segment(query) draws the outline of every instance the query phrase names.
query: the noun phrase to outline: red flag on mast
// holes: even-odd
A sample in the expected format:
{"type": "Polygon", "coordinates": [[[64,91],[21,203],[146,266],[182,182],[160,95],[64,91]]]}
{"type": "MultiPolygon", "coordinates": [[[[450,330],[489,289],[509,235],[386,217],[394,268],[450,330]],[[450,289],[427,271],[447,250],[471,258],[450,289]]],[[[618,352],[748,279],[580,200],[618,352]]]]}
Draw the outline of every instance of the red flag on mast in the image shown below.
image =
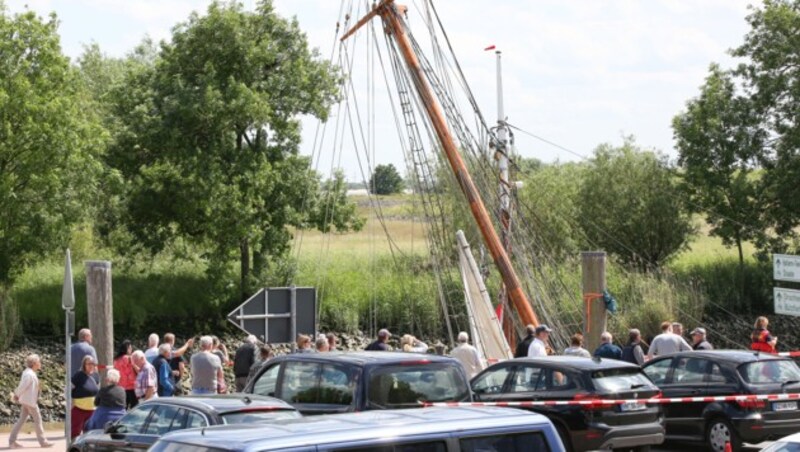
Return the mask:
{"type": "Polygon", "coordinates": [[[489,46],[484,49],[486,51],[493,50],[497,47],[495,45],[491,45],[489,46]]]}

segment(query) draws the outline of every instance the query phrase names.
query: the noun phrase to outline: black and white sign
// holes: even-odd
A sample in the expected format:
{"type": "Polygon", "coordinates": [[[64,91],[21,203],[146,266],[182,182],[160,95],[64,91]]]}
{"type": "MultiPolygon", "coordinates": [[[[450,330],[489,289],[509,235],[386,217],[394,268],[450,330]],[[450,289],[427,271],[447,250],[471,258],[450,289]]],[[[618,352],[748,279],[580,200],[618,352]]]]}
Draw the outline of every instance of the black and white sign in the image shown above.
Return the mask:
{"type": "Polygon", "coordinates": [[[774,254],[773,257],[774,279],[779,281],[796,282],[800,282],[800,256],[794,255],[774,254]]]}
{"type": "Polygon", "coordinates": [[[279,288],[268,288],[262,289],[234,310],[228,316],[228,320],[247,333],[255,335],[260,341],[271,344],[294,343],[298,334],[315,335],[317,327],[316,289],[308,287],[283,287],[279,288]]]}
{"type": "Polygon", "coordinates": [[[776,314],[783,314],[787,315],[800,316],[800,290],[787,289],[783,288],[774,288],[774,306],[776,314]]]}

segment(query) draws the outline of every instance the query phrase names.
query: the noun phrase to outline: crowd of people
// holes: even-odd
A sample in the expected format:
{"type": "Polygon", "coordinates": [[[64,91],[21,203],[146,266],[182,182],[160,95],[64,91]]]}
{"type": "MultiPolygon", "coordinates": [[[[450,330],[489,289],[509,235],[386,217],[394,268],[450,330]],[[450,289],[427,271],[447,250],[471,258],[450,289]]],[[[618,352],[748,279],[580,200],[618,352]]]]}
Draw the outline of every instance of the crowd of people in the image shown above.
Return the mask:
{"type": "MultiPolygon", "coordinates": [[[[216,336],[203,336],[198,339],[199,350],[192,351],[188,369],[185,356],[196,343],[193,337],[177,348],[174,334],[166,333],[162,344],[157,333],[150,334],[146,350],[135,350],[129,339],[120,343],[111,365],[106,370],[104,384],[101,384],[96,351],[92,344],[92,332],[87,328],[78,332],[78,341],[71,346],[67,365],[71,375],[71,438],[75,438],[85,430],[102,428],[109,421],[116,420],[140,402],[154,398],[183,395],[183,376],[191,376],[191,394],[215,394],[228,392],[223,370],[225,366],[232,365],[236,393],[243,391],[248,381],[274,354],[269,344],[259,345],[255,336],[247,336],[231,360],[227,349],[216,336]]],[[[639,365],[657,356],[687,350],[712,350],[705,328],[699,327],[690,331],[691,343],[683,337],[683,327],[680,323],[666,321],[661,324],[661,333],[654,337],[648,347],[638,329],[629,330],[628,341],[622,348],[614,344],[610,332],[600,334],[601,344],[591,353],[584,346],[584,336],[578,332],[570,337],[570,346],[563,350],[563,355],[615,359],[639,365]]],[[[31,353],[27,358],[19,384],[14,393],[14,400],[21,405],[20,416],[9,437],[9,448],[22,447],[17,441],[18,432],[29,417],[33,421],[37,438],[42,448],[53,446],[45,438],[38,404],[39,386],[37,374],[41,367],[40,356],[31,353]]],[[[527,335],[517,344],[515,357],[540,357],[555,354],[548,339],[553,330],[546,325],[527,325],[527,335]]],[[[449,354],[461,363],[470,379],[484,369],[485,364],[465,331],[457,335],[457,344],[449,354]]],[[[301,334],[297,338],[295,353],[321,353],[338,351],[338,338],[334,333],[313,337],[301,334]]],[[[777,338],[768,331],[767,317],[757,317],[751,337],[751,350],[776,353],[777,338]]],[[[399,350],[405,352],[428,353],[429,345],[407,333],[400,338],[399,350]]],[[[366,347],[366,351],[390,351],[389,339],[393,336],[387,329],[380,329],[375,340],[366,347]]],[[[444,354],[444,345],[437,344],[433,347],[437,354],[444,354]]]]}
{"type": "MultiPolygon", "coordinates": [[[[620,360],[640,365],[656,356],[691,350],[713,350],[714,346],[708,341],[706,328],[698,327],[689,332],[691,343],[684,338],[682,323],[666,321],[660,325],[661,333],[654,337],[649,345],[643,340],[640,330],[635,328],[629,330],[628,341],[623,347],[614,344],[612,334],[606,331],[601,333],[599,346],[592,352],[583,347],[584,337],[580,332],[570,337],[570,346],[564,349],[563,355],[569,356],[606,358],[620,360]]],[[[549,338],[552,329],[545,325],[527,325],[527,335],[517,344],[515,358],[528,357],[540,357],[556,354],[550,345],[549,338]]],[[[776,353],[777,338],[768,331],[768,318],[761,316],[756,319],[751,337],[751,350],[776,353]]]]}

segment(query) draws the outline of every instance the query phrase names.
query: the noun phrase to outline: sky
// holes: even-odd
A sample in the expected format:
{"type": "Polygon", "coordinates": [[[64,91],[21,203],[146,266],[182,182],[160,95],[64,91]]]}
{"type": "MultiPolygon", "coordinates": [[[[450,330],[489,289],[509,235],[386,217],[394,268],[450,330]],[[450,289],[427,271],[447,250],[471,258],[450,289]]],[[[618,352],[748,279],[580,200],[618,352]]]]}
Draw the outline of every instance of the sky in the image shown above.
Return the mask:
{"type": "MultiPolygon", "coordinates": [[[[697,93],[712,61],[729,67],[736,63],[728,55],[728,50],[739,45],[749,29],[745,20],[751,0],[460,0],[437,0],[436,5],[455,52],[484,116],[496,120],[495,54],[482,50],[490,44],[503,52],[504,108],[510,124],[568,148],[573,154],[517,132],[517,153],[547,161],[571,161],[590,154],[601,143],[621,144],[623,136],[633,135],[642,147],[658,149],[675,158],[671,121],[697,93]]],[[[59,16],[63,51],[74,60],[88,43],[95,42],[110,56],[123,56],[147,35],[157,40],[169,39],[171,27],[187,18],[192,11],[204,11],[211,0],[4,0],[12,13],[30,8],[43,15],[53,11],[59,16]]],[[[284,17],[296,17],[311,46],[327,57],[333,49],[335,29],[343,1],[331,0],[274,0],[275,10],[284,17]]],[[[405,166],[388,102],[377,94],[374,109],[374,139],[370,141],[375,163],[392,163],[402,170],[405,166]]],[[[332,167],[342,167],[350,181],[362,181],[356,150],[347,142],[339,155],[334,150],[335,144],[320,146],[319,169],[324,173],[332,167]]],[[[302,153],[311,154],[318,123],[314,118],[304,118],[302,153]]],[[[411,29],[423,31],[419,8],[423,0],[409,0],[411,29]]],[[[354,85],[363,97],[366,63],[354,67],[354,85]]],[[[252,10],[255,0],[242,0],[245,7],[252,10]]],[[[336,111],[328,124],[336,122],[336,111]]]]}

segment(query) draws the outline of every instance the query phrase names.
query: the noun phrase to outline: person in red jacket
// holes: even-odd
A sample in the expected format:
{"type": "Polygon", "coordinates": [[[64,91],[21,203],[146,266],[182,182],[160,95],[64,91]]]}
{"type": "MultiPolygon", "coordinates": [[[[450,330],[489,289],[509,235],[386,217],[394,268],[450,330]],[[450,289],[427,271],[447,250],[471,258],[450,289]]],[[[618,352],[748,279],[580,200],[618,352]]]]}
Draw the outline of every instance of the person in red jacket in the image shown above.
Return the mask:
{"type": "Polygon", "coordinates": [[[766,317],[761,316],[756,319],[754,326],[754,330],[751,336],[751,349],[757,351],[772,353],[776,353],[777,337],[772,336],[767,329],[769,321],[766,317]]]}

